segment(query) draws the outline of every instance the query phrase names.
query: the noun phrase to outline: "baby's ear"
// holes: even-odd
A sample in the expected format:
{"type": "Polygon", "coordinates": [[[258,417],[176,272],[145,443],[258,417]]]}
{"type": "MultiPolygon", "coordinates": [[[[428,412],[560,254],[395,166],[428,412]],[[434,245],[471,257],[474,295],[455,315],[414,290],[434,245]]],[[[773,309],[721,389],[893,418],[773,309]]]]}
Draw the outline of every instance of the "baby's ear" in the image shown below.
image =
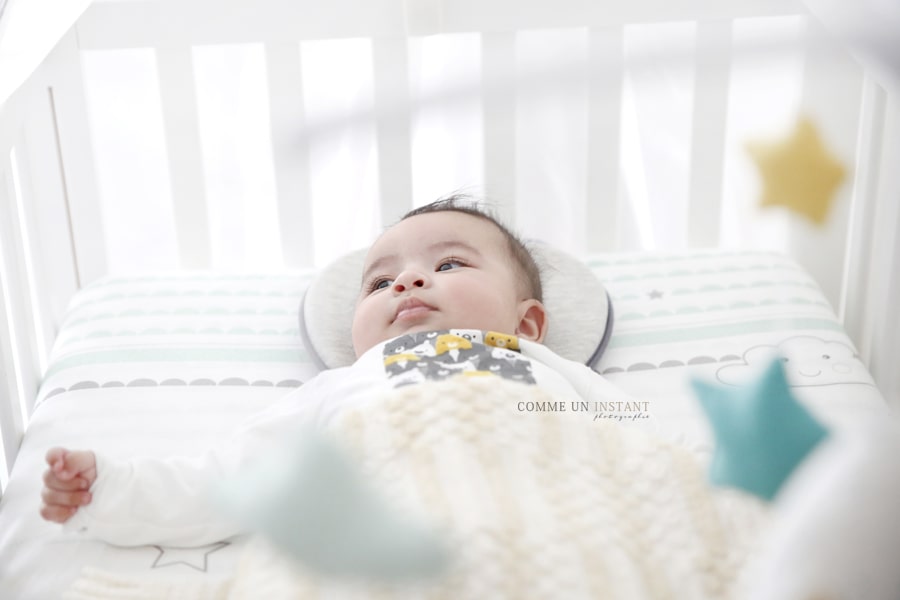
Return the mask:
{"type": "Polygon", "coordinates": [[[546,315],[546,311],[542,303],[535,299],[528,299],[520,302],[518,306],[518,316],[519,322],[515,333],[521,338],[537,342],[542,342],[545,336],[548,325],[546,315]]]}

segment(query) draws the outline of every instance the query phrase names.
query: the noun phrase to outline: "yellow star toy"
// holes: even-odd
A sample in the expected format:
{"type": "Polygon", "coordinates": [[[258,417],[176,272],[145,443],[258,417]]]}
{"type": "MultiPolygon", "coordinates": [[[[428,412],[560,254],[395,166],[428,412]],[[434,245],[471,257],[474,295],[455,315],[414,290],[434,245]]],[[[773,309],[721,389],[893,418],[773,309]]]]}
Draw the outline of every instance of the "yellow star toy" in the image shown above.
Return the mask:
{"type": "Polygon", "coordinates": [[[810,119],[802,117],[798,121],[793,133],[785,140],[775,143],[752,142],[747,144],[747,149],[756,163],[762,177],[764,187],[761,206],[784,206],[820,225],[824,223],[835,194],[845,176],[844,166],[826,148],[814,124],[810,119]]]}

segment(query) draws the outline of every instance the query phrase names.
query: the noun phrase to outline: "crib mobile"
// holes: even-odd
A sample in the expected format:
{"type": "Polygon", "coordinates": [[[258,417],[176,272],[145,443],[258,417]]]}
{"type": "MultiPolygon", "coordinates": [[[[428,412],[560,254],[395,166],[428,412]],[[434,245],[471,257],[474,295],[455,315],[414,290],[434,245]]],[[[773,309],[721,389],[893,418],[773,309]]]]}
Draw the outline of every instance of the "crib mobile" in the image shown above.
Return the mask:
{"type": "MultiPolygon", "coordinates": [[[[702,439],[700,454],[708,457],[710,484],[758,498],[768,508],[770,537],[753,558],[748,598],[887,598],[900,596],[900,523],[893,514],[900,499],[900,430],[853,345],[809,274],[786,257],[765,253],[701,251],[651,255],[589,252],[575,259],[564,253],[548,259],[560,280],[590,281],[588,299],[573,312],[593,316],[560,336],[587,340],[572,353],[636,397],[646,399],[663,415],[665,435],[687,445],[702,439]],[[673,402],[664,405],[662,390],[672,391],[673,402]]],[[[38,471],[42,445],[92,441],[129,454],[196,451],[288,388],[296,387],[319,369],[348,359],[332,326],[347,315],[328,311],[320,294],[358,267],[360,253],[348,254],[325,268],[279,275],[226,276],[203,272],[100,279],[82,286],[67,307],[40,387],[3,375],[11,400],[26,391],[36,408],[19,451],[24,422],[5,401],[2,405],[4,460],[17,466],[0,505],[0,595],[25,598],[70,586],[76,575],[67,571],[60,582],[35,583],[36,562],[44,555],[60,566],[77,555],[87,568],[68,592],[72,598],[129,597],[158,593],[228,593],[228,584],[196,584],[167,576],[172,567],[202,572],[230,552],[222,574],[238,565],[238,545],[225,542],[201,549],[151,548],[118,549],[61,541],[57,529],[18,516],[36,512],[35,484],[23,471],[38,471]],[[172,435],[170,450],[136,433],[129,449],[100,420],[88,421],[76,400],[118,427],[146,428],[166,436],[160,413],[185,411],[183,425],[192,435],[172,435]],[[140,413],[128,417],[107,395],[119,389],[140,413]],[[146,562],[147,551],[155,554],[149,578],[130,577],[146,562]],[[64,424],[82,421],[96,430],[68,433],[64,424]],[[191,335],[206,345],[206,354],[182,343],[191,335]],[[121,572],[96,571],[109,558],[121,572]],[[173,343],[177,360],[155,349],[173,343]],[[225,356],[244,341],[250,343],[233,357],[225,356]],[[117,352],[132,356],[114,368],[117,352]],[[190,413],[180,402],[197,403],[190,413]]],[[[371,483],[335,440],[306,431],[286,462],[271,461],[271,470],[244,473],[223,485],[217,501],[313,576],[362,575],[389,586],[401,581],[439,576],[454,558],[428,519],[408,515],[371,483]],[[349,504],[355,517],[324,531],[334,552],[321,552],[303,522],[290,519],[298,498],[306,513],[324,515],[336,498],[349,504]]],[[[780,136],[745,139],[745,150],[759,172],[761,210],[784,210],[814,230],[832,224],[840,186],[865,177],[866,164],[846,164],[811,114],[801,114],[780,136]]],[[[896,132],[899,52],[889,24],[900,24],[900,14],[863,2],[858,13],[882,16],[868,25],[834,2],[810,1],[807,6],[844,39],[889,93],[874,105],[896,132]]],[[[3,367],[7,370],[16,341],[10,319],[10,282],[23,280],[9,269],[11,240],[30,245],[9,220],[0,227],[4,311],[3,367]]],[[[900,211],[886,208],[899,188],[886,177],[878,210],[864,209],[855,231],[881,217],[890,224],[900,211]]],[[[0,36],[12,8],[0,2],[0,36]]],[[[585,294],[572,285],[559,294],[566,299],[585,294]]],[[[889,160],[897,148],[886,143],[878,159],[889,160]]],[[[427,20],[432,16],[425,5],[412,3],[427,20]]],[[[647,598],[663,593],[647,582],[647,598]]],[[[532,594],[559,593],[537,586],[532,594]]]]}

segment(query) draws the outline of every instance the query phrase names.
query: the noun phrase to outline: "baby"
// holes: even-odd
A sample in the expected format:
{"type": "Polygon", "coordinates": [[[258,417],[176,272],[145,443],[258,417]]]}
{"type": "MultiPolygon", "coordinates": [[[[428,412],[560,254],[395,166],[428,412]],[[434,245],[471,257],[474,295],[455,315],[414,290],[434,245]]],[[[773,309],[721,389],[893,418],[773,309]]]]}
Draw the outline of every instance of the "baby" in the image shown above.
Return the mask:
{"type": "Polygon", "coordinates": [[[379,237],[367,253],[352,325],[352,342],[358,360],[353,365],[323,372],[248,422],[230,443],[199,458],[112,460],[96,452],[55,448],[47,452],[41,513],[43,518],[117,545],[167,544],[196,545],[217,541],[242,532],[210,509],[206,493],[211,483],[238,472],[278,440],[296,433],[298,423],[326,424],[345,409],[376,401],[383,392],[402,385],[459,374],[491,374],[541,386],[574,399],[595,400],[607,395],[609,383],[586,367],[560,357],[542,345],[548,326],[538,267],[524,244],[492,216],[455,196],[412,211],[379,237]]]}
{"type": "Polygon", "coordinates": [[[455,201],[442,201],[410,212],[396,225],[387,230],[372,246],[365,262],[362,286],[353,320],[352,334],[355,353],[359,356],[378,343],[405,333],[454,328],[500,331],[538,342],[543,340],[547,326],[539,272],[534,260],[520,240],[489,215],[455,201]]]}

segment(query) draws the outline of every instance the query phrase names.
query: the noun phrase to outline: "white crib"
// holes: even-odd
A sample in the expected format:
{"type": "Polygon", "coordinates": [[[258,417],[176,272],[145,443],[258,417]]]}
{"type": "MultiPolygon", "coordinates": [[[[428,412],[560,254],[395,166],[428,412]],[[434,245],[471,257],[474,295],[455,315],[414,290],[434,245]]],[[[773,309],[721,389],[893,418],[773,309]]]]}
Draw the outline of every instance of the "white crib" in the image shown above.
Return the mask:
{"type": "Polygon", "coordinates": [[[123,261],[119,248],[142,233],[112,220],[123,214],[134,225],[158,219],[169,232],[152,244],[163,259],[146,261],[152,268],[274,270],[318,266],[345,250],[361,245],[411,207],[459,187],[485,192],[514,227],[578,253],[706,247],[775,249],[791,255],[815,276],[887,399],[900,400],[898,325],[893,309],[900,300],[900,101],[900,92],[870,75],[798,0],[584,2],[576,0],[548,2],[401,0],[311,2],[303,0],[216,1],[94,1],[24,84],[3,104],[0,116],[0,369],[4,475],[13,465],[66,304],[77,290],[109,273],[139,272],[143,267],[123,261]],[[747,72],[785,63],[799,65],[794,82],[772,84],[793,99],[781,115],[768,122],[760,116],[756,137],[775,137],[788,129],[784,114],[809,114],[851,174],[838,193],[830,220],[820,229],[777,209],[756,217],[758,186],[743,148],[747,135],[734,123],[761,99],[747,96],[747,72]],[[97,128],[110,97],[97,89],[96,64],[117,55],[153,75],[149,91],[161,153],[143,155],[137,142],[130,159],[141,162],[146,180],[132,182],[135,199],[129,205],[104,159],[124,146],[106,146],[97,128]],[[239,80],[267,104],[253,125],[269,153],[251,157],[227,146],[240,138],[214,137],[216,122],[200,109],[211,106],[197,79],[214,60],[243,57],[264,74],[239,80]],[[362,100],[332,111],[311,97],[328,79],[308,71],[314,57],[333,52],[323,43],[350,44],[368,67],[359,74],[362,100]],[[651,149],[656,133],[648,131],[647,88],[678,69],[691,73],[676,91],[682,120],[651,149]],[[364,136],[365,171],[317,180],[330,146],[341,135],[364,136]],[[227,154],[236,171],[249,158],[268,166],[254,189],[249,166],[239,182],[208,170],[211,148],[227,154]],[[426,50],[451,39],[444,51],[461,52],[471,70],[436,78],[426,50]],[[463,122],[457,142],[428,133],[428,124],[463,122]],[[256,229],[255,239],[219,217],[236,206],[245,211],[237,224],[256,229]],[[334,205],[349,231],[339,232],[327,205],[334,205]],[[227,193],[232,185],[244,186],[243,206],[227,193]],[[356,180],[332,194],[327,187],[342,178],[356,180]],[[441,170],[426,162],[429,155],[441,158],[441,170]],[[262,238],[270,244],[264,253],[254,246],[262,238]],[[673,186],[656,179],[663,170],[673,186]]]}
{"type": "MultiPolygon", "coordinates": [[[[298,300],[316,268],[369,241],[408,209],[460,188],[485,195],[515,229],[579,255],[610,284],[621,325],[599,370],[632,394],[656,402],[671,428],[700,429],[690,398],[673,401],[686,373],[713,375],[759,344],[831,344],[848,351],[851,339],[865,371],[805,392],[812,403],[839,411],[900,402],[900,332],[892,309],[900,300],[900,85],[895,74],[858,57],[829,27],[828,2],[789,0],[635,0],[630,2],[469,0],[258,0],[95,0],[0,109],[0,410],[4,490],[18,458],[0,515],[0,588],[16,597],[59,590],[73,580],[80,565],[110,564],[127,575],[180,563],[189,571],[215,551],[222,570],[233,567],[238,549],[207,548],[179,561],[180,551],[151,546],[128,551],[63,539],[35,514],[41,453],[48,443],[101,443],[127,453],[187,451],[234,426],[240,416],[304,379],[314,367],[294,333],[298,300]],[[269,390],[238,386],[230,363],[158,373],[157,380],[184,384],[140,388],[149,362],[74,376],[78,355],[63,352],[69,372],[50,362],[51,350],[91,345],[91,329],[77,323],[87,314],[100,315],[103,302],[118,307],[119,328],[142,324],[144,304],[172,316],[196,296],[205,308],[226,309],[223,328],[244,335],[243,309],[258,302],[256,335],[277,330],[284,351],[260,374],[269,390]],[[758,209],[761,184],[745,144],[784,138],[799,115],[810,118],[848,174],[821,227],[785,209],[758,209]],[[690,300],[671,300],[662,312],[645,291],[662,284],[691,289],[690,300]],[[152,410],[183,410],[186,431],[168,438],[170,417],[152,410]],[[672,331],[686,319],[695,335],[683,341],[672,331]],[[80,402],[94,409],[90,420],[77,421],[80,402]],[[718,337],[702,337],[708,318],[714,319],[718,337]],[[118,398],[134,401],[137,413],[118,409],[118,398]],[[187,384],[221,379],[214,391],[187,384]],[[61,566],[51,578],[38,576],[49,563],[61,566]],[[766,278],[773,291],[754,287],[755,276],[766,278]],[[65,416],[80,424],[66,439],[65,416]]],[[[158,344],[152,325],[135,339],[158,344]]],[[[16,86],[1,72],[2,89],[16,86]]]]}

